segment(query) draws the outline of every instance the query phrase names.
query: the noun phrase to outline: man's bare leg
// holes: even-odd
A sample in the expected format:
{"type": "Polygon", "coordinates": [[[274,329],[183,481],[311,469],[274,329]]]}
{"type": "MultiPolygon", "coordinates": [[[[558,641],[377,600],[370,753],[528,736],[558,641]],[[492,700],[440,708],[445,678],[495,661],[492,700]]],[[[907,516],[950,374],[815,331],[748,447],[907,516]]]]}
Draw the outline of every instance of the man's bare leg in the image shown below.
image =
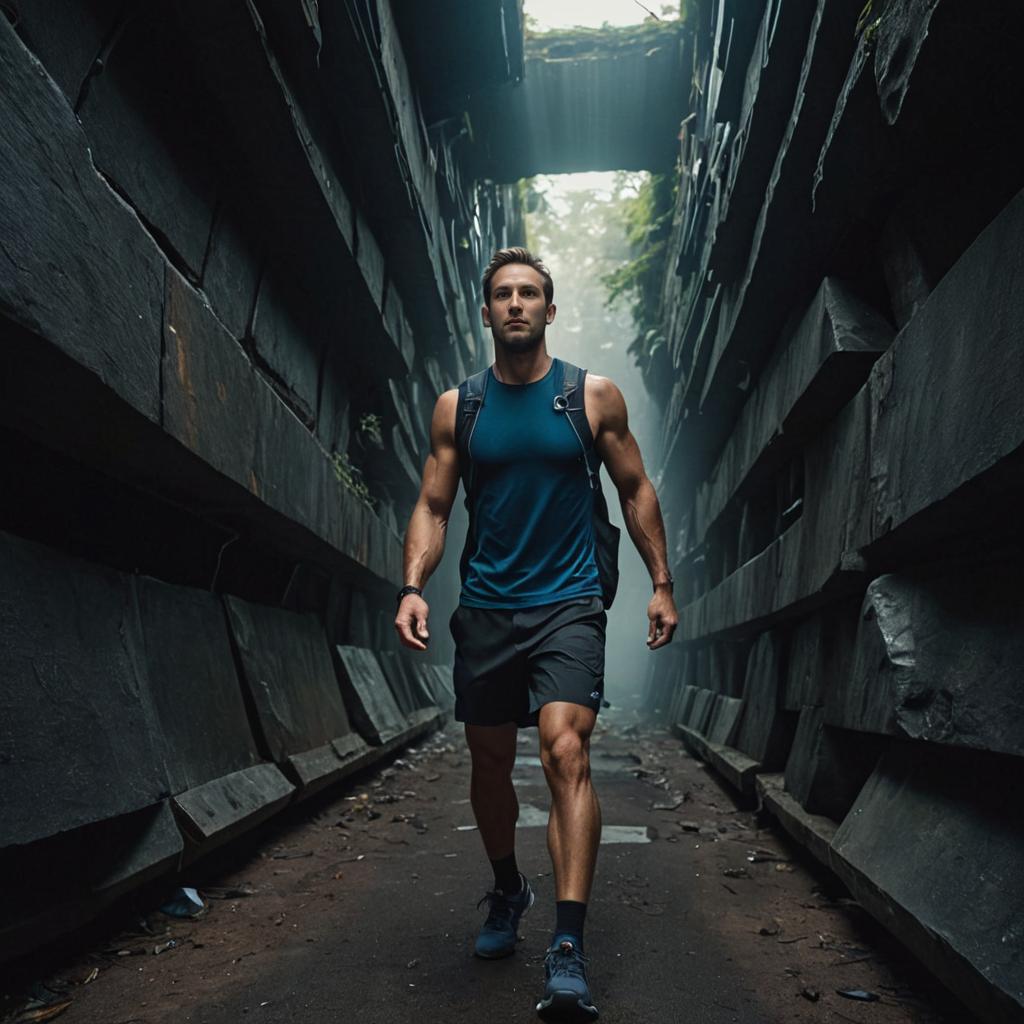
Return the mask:
{"type": "MultiPolygon", "coordinates": [[[[601,829],[600,806],[591,782],[589,758],[590,737],[596,722],[596,712],[583,706],[567,702],[553,702],[542,706],[539,717],[540,755],[552,798],[548,829],[548,844],[553,866],[560,917],[564,900],[585,906],[590,896],[601,829]]],[[[578,925],[582,932],[582,917],[578,925]]]]}
{"type": "Polygon", "coordinates": [[[484,726],[466,725],[465,731],[472,761],[470,797],[473,811],[488,857],[493,861],[503,859],[514,852],[515,840],[515,826],[520,811],[512,780],[512,774],[516,753],[517,728],[514,723],[498,726],[484,726]]]}
{"type": "Polygon", "coordinates": [[[466,725],[466,735],[472,758],[471,802],[482,839],[494,872],[494,890],[485,897],[489,905],[488,917],[476,940],[475,954],[486,959],[497,959],[511,954],[515,950],[519,920],[535,901],[532,891],[518,869],[515,858],[515,827],[519,812],[518,801],[511,781],[516,751],[517,727],[513,724],[492,727],[466,725]]]}

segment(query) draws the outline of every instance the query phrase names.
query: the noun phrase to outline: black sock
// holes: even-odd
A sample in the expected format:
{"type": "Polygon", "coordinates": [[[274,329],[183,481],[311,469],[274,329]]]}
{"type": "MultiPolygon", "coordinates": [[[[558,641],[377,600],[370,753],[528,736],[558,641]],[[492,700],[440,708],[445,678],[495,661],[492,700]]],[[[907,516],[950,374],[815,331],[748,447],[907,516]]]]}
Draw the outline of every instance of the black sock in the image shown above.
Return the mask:
{"type": "Polygon", "coordinates": [[[569,900],[558,900],[556,904],[556,917],[555,936],[569,936],[574,939],[577,949],[582,951],[584,926],[587,907],[587,903],[569,900]]]}
{"type": "Polygon", "coordinates": [[[507,896],[516,896],[522,891],[522,877],[518,869],[515,853],[514,852],[503,858],[491,861],[494,873],[495,889],[500,891],[507,896]]]}

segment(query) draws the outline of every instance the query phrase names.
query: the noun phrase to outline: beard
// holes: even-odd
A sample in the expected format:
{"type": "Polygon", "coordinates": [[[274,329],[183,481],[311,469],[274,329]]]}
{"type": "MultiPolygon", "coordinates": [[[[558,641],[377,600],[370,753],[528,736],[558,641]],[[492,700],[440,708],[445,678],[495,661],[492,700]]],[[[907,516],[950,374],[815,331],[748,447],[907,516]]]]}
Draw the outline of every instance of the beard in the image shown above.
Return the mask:
{"type": "Polygon", "coordinates": [[[492,334],[495,341],[506,352],[513,355],[526,354],[538,348],[544,339],[545,335],[545,325],[538,330],[531,331],[526,334],[515,334],[510,337],[505,334],[504,330],[500,331],[492,327],[492,334]]]}

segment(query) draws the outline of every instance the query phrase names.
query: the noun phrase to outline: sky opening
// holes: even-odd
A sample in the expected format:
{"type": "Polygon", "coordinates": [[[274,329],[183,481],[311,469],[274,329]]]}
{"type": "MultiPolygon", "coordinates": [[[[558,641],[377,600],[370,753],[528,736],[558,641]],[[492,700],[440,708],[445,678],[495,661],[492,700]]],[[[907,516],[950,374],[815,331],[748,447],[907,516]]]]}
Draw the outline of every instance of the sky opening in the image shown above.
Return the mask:
{"type": "Polygon", "coordinates": [[[640,24],[648,17],[645,7],[661,18],[676,19],[679,15],[679,3],[666,3],[662,0],[644,0],[644,7],[639,6],[635,0],[525,0],[524,9],[531,30],[540,32],[581,26],[586,27],[599,27],[606,23],[613,26],[628,26],[640,24]]]}

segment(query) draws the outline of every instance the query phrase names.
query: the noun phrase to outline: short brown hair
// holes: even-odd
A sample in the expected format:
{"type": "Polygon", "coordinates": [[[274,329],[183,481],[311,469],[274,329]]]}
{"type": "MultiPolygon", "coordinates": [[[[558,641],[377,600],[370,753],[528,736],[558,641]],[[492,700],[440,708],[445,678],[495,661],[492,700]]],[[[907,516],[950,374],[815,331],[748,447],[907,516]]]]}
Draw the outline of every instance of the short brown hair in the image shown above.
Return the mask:
{"type": "Polygon", "coordinates": [[[485,270],[482,280],[483,295],[485,304],[489,306],[491,299],[491,282],[494,275],[499,268],[511,264],[521,264],[529,266],[540,274],[543,279],[543,289],[547,305],[551,304],[553,300],[553,282],[550,272],[540,259],[532,254],[525,247],[514,247],[496,250],[485,270]]]}

